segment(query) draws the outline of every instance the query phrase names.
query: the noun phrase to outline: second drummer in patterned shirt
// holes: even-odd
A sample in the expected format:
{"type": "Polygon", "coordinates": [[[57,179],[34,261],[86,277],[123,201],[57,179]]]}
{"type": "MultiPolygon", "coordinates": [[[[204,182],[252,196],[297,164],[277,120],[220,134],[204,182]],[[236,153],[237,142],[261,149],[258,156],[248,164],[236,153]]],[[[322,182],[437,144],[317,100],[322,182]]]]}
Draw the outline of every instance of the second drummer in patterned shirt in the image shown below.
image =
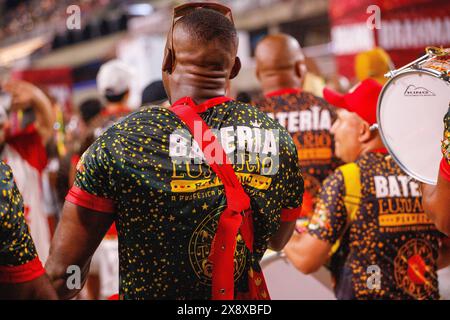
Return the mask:
{"type": "Polygon", "coordinates": [[[302,214],[307,215],[312,213],[313,200],[320,187],[321,182],[338,166],[339,162],[334,156],[334,141],[329,129],[336,118],[336,109],[323,99],[301,89],[306,75],[306,66],[301,48],[297,40],[291,36],[281,33],[267,36],[258,44],[255,52],[256,64],[256,74],[265,96],[262,100],[255,103],[260,110],[265,112],[286,128],[293,138],[298,150],[298,157],[305,183],[305,190],[302,214]]]}
{"type": "Polygon", "coordinates": [[[329,259],[330,254],[336,252],[342,255],[341,263],[334,272],[336,282],[335,293],[338,299],[439,299],[437,272],[438,266],[444,267],[449,253],[442,241],[443,235],[438,232],[432,222],[425,214],[421,202],[419,185],[405,174],[387,153],[377,130],[371,130],[371,125],[376,122],[376,102],[382,86],[370,79],[362,82],[349,94],[341,95],[326,89],[323,94],[329,102],[339,107],[338,118],[331,130],[335,136],[336,146],[336,155],[347,163],[339,168],[324,181],[315,210],[305,233],[295,234],[285,249],[287,256],[300,271],[307,273],[315,271],[329,259]]]}

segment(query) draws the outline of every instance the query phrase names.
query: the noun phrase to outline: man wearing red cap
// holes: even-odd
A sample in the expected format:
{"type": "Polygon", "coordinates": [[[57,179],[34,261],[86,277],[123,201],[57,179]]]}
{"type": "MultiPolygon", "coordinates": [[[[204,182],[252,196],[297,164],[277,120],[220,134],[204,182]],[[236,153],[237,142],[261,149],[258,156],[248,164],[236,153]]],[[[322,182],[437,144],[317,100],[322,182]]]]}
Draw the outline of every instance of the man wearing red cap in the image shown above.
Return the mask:
{"type": "Polygon", "coordinates": [[[328,260],[331,254],[336,253],[340,258],[335,264],[334,274],[336,282],[335,293],[338,299],[439,299],[439,292],[436,272],[439,264],[445,264],[442,254],[448,253],[441,244],[441,235],[423,211],[418,183],[410,180],[387,153],[378,132],[371,127],[376,121],[376,104],[382,87],[376,81],[369,79],[360,83],[349,94],[341,95],[326,89],[324,93],[325,99],[339,108],[338,119],[331,128],[336,144],[336,155],[348,164],[340,167],[324,181],[314,213],[308,224],[307,233],[295,234],[284,250],[297,269],[305,273],[313,272],[328,260]]]}

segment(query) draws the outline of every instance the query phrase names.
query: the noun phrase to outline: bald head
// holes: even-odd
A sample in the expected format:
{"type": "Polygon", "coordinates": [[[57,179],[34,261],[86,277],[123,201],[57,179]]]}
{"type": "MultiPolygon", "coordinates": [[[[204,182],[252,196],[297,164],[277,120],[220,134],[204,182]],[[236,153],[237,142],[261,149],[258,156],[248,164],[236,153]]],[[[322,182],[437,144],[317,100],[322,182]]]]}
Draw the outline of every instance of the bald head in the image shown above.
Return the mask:
{"type": "Polygon", "coordinates": [[[304,56],[301,47],[296,39],[286,34],[269,35],[264,38],[257,45],[255,54],[256,62],[257,76],[263,88],[264,92],[288,88],[297,88],[301,86],[306,68],[304,62],[304,56]]]}

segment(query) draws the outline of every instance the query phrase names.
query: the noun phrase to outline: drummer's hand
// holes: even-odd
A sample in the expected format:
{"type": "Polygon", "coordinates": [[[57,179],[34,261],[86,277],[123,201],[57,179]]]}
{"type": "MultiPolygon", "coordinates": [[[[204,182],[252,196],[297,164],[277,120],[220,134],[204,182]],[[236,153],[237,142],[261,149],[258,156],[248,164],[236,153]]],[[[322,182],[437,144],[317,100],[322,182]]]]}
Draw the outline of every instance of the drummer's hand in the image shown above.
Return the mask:
{"type": "Polygon", "coordinates": [[[332,245],[326,241],[320,240],[306,232],[301,234],[296,232],[295,231],[290,240],[283,250],[289,260],[295,268],[305,274],[309,274],[318,270],[328,259],[332,245]]]}

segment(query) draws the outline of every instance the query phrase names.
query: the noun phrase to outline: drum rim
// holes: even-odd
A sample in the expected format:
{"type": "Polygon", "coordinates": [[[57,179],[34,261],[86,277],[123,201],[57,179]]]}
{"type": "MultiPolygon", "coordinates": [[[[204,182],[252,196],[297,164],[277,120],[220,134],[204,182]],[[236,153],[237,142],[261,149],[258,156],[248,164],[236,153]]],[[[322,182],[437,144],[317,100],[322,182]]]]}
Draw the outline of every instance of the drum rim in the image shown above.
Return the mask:
{"type": "Polygon", "coordinates": [[[438,178],[438,173],[433,181],[419,176],[407,168],[397,157],[388,143],[384,135],[382,126],[381,121],[381,103],[385,93],[387,89],[392,83],[395,80],[401,76],[408,74],[419,73],[425,73],[438,78],[448,83],[449,82],[442,78],[442,73],[436,70],[428,68],[422,68],[418,69],[410,69],[404,70],[396,74],[387,81],[383,87],[378,99],[377,104],[377,123],[379,132],[384,145],[388,150],[390,154],[399,167],[411,177],[419,181],[427,184],[436,185],[438,178]]]}

